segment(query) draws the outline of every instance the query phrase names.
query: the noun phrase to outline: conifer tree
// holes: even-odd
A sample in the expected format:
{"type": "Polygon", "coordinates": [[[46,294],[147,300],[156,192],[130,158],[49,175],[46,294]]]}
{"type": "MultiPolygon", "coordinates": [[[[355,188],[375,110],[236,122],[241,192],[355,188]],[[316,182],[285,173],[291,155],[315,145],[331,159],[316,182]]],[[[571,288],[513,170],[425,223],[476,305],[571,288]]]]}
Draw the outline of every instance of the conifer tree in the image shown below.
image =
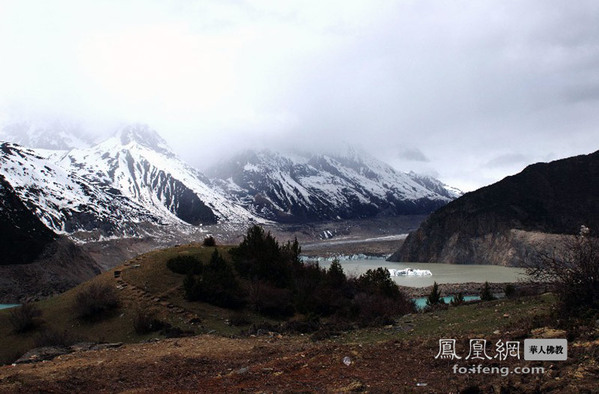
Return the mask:
{"type": "Polygon", "coordinates": [[[431,292],[427,298],[426,304],[427,306],[431,306],[439,304],[443,304],[444,302],[441,296],[441,294],[439,290],[437,282],[435,281],[432,289],[431,292]]]}
{"type": "Polygon", "coordinates": [[[488,281],[484,283],[484,284],[480,294],[480,297],[482,301],[490,301],[496,299],[491,291],[488,281]]]}

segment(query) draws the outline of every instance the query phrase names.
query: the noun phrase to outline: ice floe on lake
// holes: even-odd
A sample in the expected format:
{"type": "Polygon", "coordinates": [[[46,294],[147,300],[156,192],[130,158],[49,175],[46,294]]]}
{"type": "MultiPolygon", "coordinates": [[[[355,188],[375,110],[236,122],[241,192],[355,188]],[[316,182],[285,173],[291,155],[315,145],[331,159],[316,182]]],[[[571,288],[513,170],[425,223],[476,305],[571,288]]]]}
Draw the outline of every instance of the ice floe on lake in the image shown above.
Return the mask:
{"type": "Polygon", "coordinates": [[[388,270],[390,274],[390,276],[432,276],[432,272],[430,270],[420,269],[404,268],[406,269],[394,269],[388,268],[388,270]]]}

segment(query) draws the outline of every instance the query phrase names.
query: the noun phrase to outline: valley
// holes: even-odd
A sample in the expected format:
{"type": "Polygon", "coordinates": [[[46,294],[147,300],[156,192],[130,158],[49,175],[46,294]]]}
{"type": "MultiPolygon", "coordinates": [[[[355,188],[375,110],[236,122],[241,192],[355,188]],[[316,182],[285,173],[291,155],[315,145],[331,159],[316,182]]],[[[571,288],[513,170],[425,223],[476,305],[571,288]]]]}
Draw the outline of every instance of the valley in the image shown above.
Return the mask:
{"type": "MultiPolygon", "coordinates": [[[[0,144],[0,226],[9,237],[0,241],[0,303],[24,303],[0,312],[0,392],[31,392],[42,386],[56,391],[237,391],[241,390],[380,391],[398,385],[403,391],[424,390],[431,392],[474,390],[501,392],[558,391],[570,386],[584,391],[596,384],[596,365],[585,355],[597,352],[599,329],[592,319],[577,320],[571,327],[555,317],[562,304],[552,285],[521,282],[518,267],[544,249],[576,238],[582,220],[594,227],[596,183],[596,154],[535,166],[496,184],[465,195],[433,178],[401,172],[353,149],[333,155],[264,151],[243,153],[202,174],[179,159],[156,132],[143,125],[129,125],[105,141],[66,150],[27,148],[11,143],[0,144]],[[440,338],[451,336],[464,347],[473,336],[495,341],[557,337],[568,337],[571,348],[567,362],[549,366],[538,376],[479,376],[451,373],[452,364],[433,357],[440,338]],[[437,284],[442,296],[468,296],[468,301],[416,310],[413,299],[430,297],[437,284]],[[424,278],[390,277],[388,268],[429,269],[434,275],[424,278]],[[592,180],[581,190],[579,173],[592,180]],[[490,294],[483,299],[483,281],[490,294]],[[580,201],[572,210],[566,203],[580,201]],[[97,308],[92,301],[106,302],[97,308]]],[[[518,359],[506,362],[504,368],[530,366],[518,359]]]]}
{"type": "MultiPolygon", "coordinates": [[[[90,271],[105,270],[147,251],[200,240],[211,233],[223,244],[237,243],[250,225],[260,224],[284,240],[296,238],[316,251],[324,245],[336,254],[335,244],[317,244],[335,239],[358,240],[406,233],[415,229],[431,211],[458,196],[460,192],[430,177],[398,171],[366,154],[350,147],[334,154],[299,152],[250,151],[228,158],[207,172],[208,176],[179,159],[157,132],[142,123],[123,126],[111,137],[96,143],[71,135],[65,130],[51,138],[51,130],[29,129],[30,136],[21,140],[34,146],[25,147],[11,142],[0,142],[0,193],[4,196],[0,215],[2,230],[11,237],[0,240],[0,265],[5,266],[0,302],[13,302],[44,297],[91,278],[90,271]],[[74,243],[69,247],[81,250],[62,262],[88,268],[88,273],[80,275],[55,272],[51,281],[46,273],[52,271],[51,255],[57,238],[74,243]]],[[[398,244],[382,241],[366,243],[366,249],[353,243],[352,250],[383,255],[391,254],[398,244]]]]}

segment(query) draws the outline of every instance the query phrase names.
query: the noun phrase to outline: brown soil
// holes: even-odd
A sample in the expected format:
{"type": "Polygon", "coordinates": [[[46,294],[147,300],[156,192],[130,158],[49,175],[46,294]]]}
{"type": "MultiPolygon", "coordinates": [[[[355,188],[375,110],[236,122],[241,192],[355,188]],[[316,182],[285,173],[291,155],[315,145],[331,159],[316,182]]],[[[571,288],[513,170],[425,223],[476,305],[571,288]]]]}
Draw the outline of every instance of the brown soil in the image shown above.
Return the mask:
{"type": "MultiPolygon", "coordinates": [[[[569,348],[569,361],[538,364],[546,368],[545,374],[536,375],[459,375],[452,372],[455,361],[434,359],[439,344],[432,340],[395,340],[364,344],[357,343],[345,344],[328,341],[314,343],[302,336],[272,336],[232,339],[205,335],[191,338],[169,339],[151,343],[125,345],[120,348],[81,352],[62,356],[50,362],[0,367],[0,393],[35,392],[59,393],[68,392],[202,392],[211,393],[234,392],[391,392],[456,393],[467,388],[478,387],[484,392],[596,392],[599,370],[595,357],[599,351],[599,341],[579,342],[569,348]],[[351,361],[348,366],[342,361],[348,356],[351,361]]],[[[505,360],[499,366],[533,366],[533,362],[505,360]]],[[[492,360],[480,362],[486,366],[498,366],[492,360]]],[[[467,366],[468,362],[460,361],[459,366],[467,366]]]]}

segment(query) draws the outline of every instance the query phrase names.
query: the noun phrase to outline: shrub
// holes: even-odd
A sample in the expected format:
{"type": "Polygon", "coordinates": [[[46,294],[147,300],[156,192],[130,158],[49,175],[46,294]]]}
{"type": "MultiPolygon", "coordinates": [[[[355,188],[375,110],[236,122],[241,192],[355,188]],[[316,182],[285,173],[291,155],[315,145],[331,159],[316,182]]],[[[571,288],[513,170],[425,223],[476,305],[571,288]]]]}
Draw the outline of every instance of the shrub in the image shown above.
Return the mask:
{"type": "Polygon", "coordinates": [[[74,313],[80,318],[92,320],[102,318],[108,312],[115,309],[119,306],[119,300],[118,295],[114,287],[107,283],[92,282],[92,283],[84,287],[77,294],[73,305],[74,313]]]}
{"type": "Polygon", "coordinates": [[[229,324],[236,327],[245,326],[251,324],[251,320],[249,319],[247,315],[240,313],[236,313],[232,315],[231,315],[229,319],[229,324]]]}
{"type": "Polygon", "coordinates": [[[136,334],[146,334],[152,332],[159,331],[165,327],[165,323],[161,321],[156,318],[156,312],[152,310],[140,309],[136,311],[133,323],[136,334]]]}
{"type": "Polygon", "coordinates": [[[168,269],[175,273],[182,274],[186,274],[190,273],[195,274],[200,274],[202,270],[202,262],[195,256],[185,255],[181,255],[175,257],[168,260],[166,264],[168,269]]]}
{"type": "Polygon", "coordinates": [[[491,301],[495,299],[495,298],[491,290],[489,283],[486,281],[483,286],[481,290],[480,297],[481,301],[491,301]]]}
{"type": "Polygon", "coordinates": [[[507,284],[504,288],[504,293],[506,298],[512,298],[516,296],[516,288],[511,284],[507,284]]]}
{"type": "Polygon", "coordinates": [[[283,332],[282,326],[279,324],[274,324],[264,321],[263,322],[255,323],[250,326],[247,330],[242,331],[242,335],[247,335],[245,336],[254,335],[260,336],[263,335],[269,335],[272,333],[279,333],[283,332]]]}
{"type": "Polygon", "coordinates": [[[239,246],[230,250],[236,269],[240,276],[252,280],[267,281],[279,288],[289,288],[292,283],[292,268],[295,264],[299,264],[299,255],[300,249],[297,240],[293,243],[287,243],[282,249],[270,232],[266,233],[261,227],[256,225],[250,228],[239,246]]]}
{"type": "Polygon", "coordinates": [[[189,337],[195,335],[195,332],[190,330],[184,330],[179,327],[171,326],[170,324],[166,324],[164,328],[160,330],[160,334],[165,336],[167,338],[174,338],[189,337]]]}
{"type": "Polygon", "coordinates": [[[288,289],[278,288],[264,281],[259,281],[251,283],[249,291],[249,301],[252,307],[258,312],[265,315],[275,317],[286,317],[290,316],[294,313],[294,309],[292,301],[292,292],[288,289]]]}
{"type": "Polygon", "coordinates": [[[567,317],[583,317],[599,311],[599,238],[592,235],[590,230],[586,226],[582,226],[577,236],[566,238],[550,253],[542,252],[537,254],[535,260],[528,264],[526,271],[533,281],[545,283],[554,288],[559,302],[561,315],[567,317]]]}
{"type": "Polygon", "coordinates": [[[309,317],[302,320],[294,320],[287,322],[284,326],[284,331],[297,333],[304,334],[312,333],[318,331],[321,327],[320,321],[316,318],[309,317]]]}
{"type": "Polygon", "coordinates": [[[216,246],[216,242],[215,238],[211,235],[210,235],[205,238],[204,239],[202,245],[206,247],[214,247],[216,246]]]}
{"type": "Polygon", "coordinates": [[[82,340],[67,330],[60,331],[52,329],[48,330],[44,330],[35,340],[34,345],[35,347],[58,346],[67,347],[79,342],[82,340]]]}
{"type": "Polygon", "coordinates": [[[2,352],[2,354],[0,354],[0,366],[5,365],[9,365],[14,363],[22,357],[27,351],[25,348],[17,348],[19,349],[10,350],[6,352],[2,352]]]}
{"type": "Polygon", "coordinates": [[[450,303],[450,305],[454,306],[458,306],[464,303],[465,302],[464,299],[463,294],[464,293],[460,292],[455,296],[454,296],[450,303]]]}
{"type": "Polygon", "coordinates": [[[336,257],[332,262],[329,268],[326,273],[326,284],[331,287],[338,288],[343,288],[347,283],[347,278],[339,261],[336,257]]]}
{"type": "Polygon", "coordinates": [[[326,301],[319,296],[322,291],[327,289],[322,282],[325,274],[323,269],[317,264],[308,263],[310,264],[302,264],[296,268],[293,280],[294,294],[294,303],[298,311],[301,313],[307,314],[316,311],[316,309],[322,306],[326,301]]]}
{"type": "Polygon", "coordinates": [[[382,267],[375,269],[370,269],[368,270],[358,278],[356,283],[359,291],[370,294],[379,294],[385,297],[393,299],[397,299],[401,297],[401,293],[397,285],[391,278],[389,271],[382,267]]]}
{"type": "Polygon", "coordinates": [[[414,305],[408,300],[403,300],[399,301],[384,296],[380,294],[374,294],[358,293],[353,301],[354,309],[354,317],[360,326],[375,326],[391,324],[394,322],[394,318],[404,314],[414,312],[414,305]]]}
{"type": "Polygon", "coordinates": [[[347,294],[343,294],[343,289],[337,288],[333,288],[329,286],[322,286],[313,293],[314,307],[307,312],[316,314],[320,316],[329,316],[334,314],[347,315],[351,307],[352,298],[347,297],[347,294]]]}
{"type": "Polygon", "coordinates": [[[15,333],[23,333],[34,329],[41,324],[42,311],[34,305],[30,303],[26,303],[18,307],[13,308],[10,313],[9,318],[10,323],[15,333]]]}
{"type": "Polygon", "coordinates": [[[393,323],[393,318],[407,313],[411,313],[415,311],[415,305],[399,288],[391,278],[388,270],[384,268],[380,267],[368,271],[356,279],[351,281],[354,288],[353,292],[355,295],[352,300],[349,310],[350,317],[357,319],[359,324],[365,326],[387,324],[393,323]]]}
{"type": "Polygon", "coordinates": [[[184,281],[184,290],[187,299],[191,301],[204,301],[219,306],[227,308],[238,308],[244,305],[243,293],[240,285],[231,267],[220,255],[217,250],[214,250],[209,263],[203,269],[202,274],[196,277],[189,272],[184,281]]]}
{"type": "Polygon", "coordinates": [[[183,283],[185,298],[190,301],[197,301],[201,299],[201,289],[197,281],[195,276],[190,272],[185,277],[183,283]]]}

